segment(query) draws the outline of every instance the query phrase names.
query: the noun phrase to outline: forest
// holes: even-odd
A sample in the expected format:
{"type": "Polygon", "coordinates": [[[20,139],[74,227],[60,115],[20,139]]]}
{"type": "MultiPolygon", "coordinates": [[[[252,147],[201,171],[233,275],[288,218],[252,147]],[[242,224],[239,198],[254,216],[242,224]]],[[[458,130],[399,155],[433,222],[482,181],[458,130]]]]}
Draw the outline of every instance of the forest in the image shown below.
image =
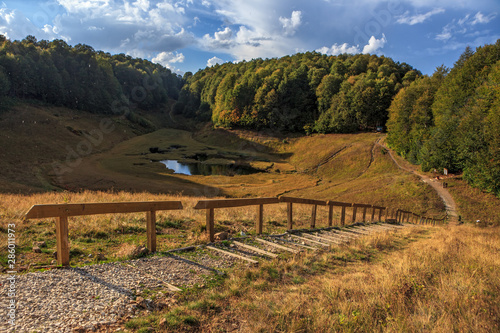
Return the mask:
{"type": "Polygon", "coordinates": [[[194,74],[185,75],[186,83],[180,93],[175,109],[176,113],[206,121],[211,119],[215,126],[230,127],[241,127],[255,129],[270,128],[282,131],[332,133],[347,133],[373,129],[379,126],[384,126],[387,120],[387,110],[394,95],[402,88],[411,84],[421,73],[405,63],[398,63],[387,57],[367,54],[328,56],[314,51],[275,59],[258,59],[247,62],[243,61],[236,64],[228,63],[207,68],[194,74]]]}
{"type": "Polygon", "coordinates": [[[431,75],[425,75],[408,64],[396,62],[388,57],[365,54],[329,56],[315,52],[300,53],[280,58],[262,59],[217,65],[181,77],[161,65],[122,54],[112,55],[82,44],[71,46],[61,40],[39,41],[32,35],[20,41],[11,41],[0,34],[0,110],[5,108],[9,99],[32,100],[95,113],[118,113],[133,106],[146,111],[160,110],[167,111],[173,105],[172,113],[203,122],[212,122],[214,126],[227,128],[270,129],[280,132],[317,133],[351,133],[373,130],[378,127],[387,127],[387,142],[389,146],[412,163],[421,165],[423,171],[447,169],[451,172],[463,173],[463,177],[472,185],[500,196],[500,41],[474,49],[467,47],[451,69],[441,66],[431,75]]]}
{"type": "Polygon", "coordinates": [[[39,41],[33,36],[28,36],[21,41],[10,41],[0,34],[0,97],[11,97],[28,100],[36,100],[55,105],[97,113],[117,113],[131,104],[142,109],[152,109],[164,107],[169,99],[177,99],[182,85],[182,78],[168,69],[147,60],[135,58],[122,54],[113,55],[100,51],[95,51],[91,46],[80,44],[71,47],[64,40],[39,41]]]}
{"type": "Polygon", "coordinates": [[[463,172],[463,176],[471,185],[493,193],[500,198],[500,39],[495,44],[478,47],[475,51],[468,46],[464,52],[451,69],[439,67],[432,76],[423,76],[418,78],[408,86],[401,89],[395,97],[389,109],[388,130],[387,142],[394,150],[414,164],[420,164],[423,171],[447,169],[455,173],[463,172]]]}

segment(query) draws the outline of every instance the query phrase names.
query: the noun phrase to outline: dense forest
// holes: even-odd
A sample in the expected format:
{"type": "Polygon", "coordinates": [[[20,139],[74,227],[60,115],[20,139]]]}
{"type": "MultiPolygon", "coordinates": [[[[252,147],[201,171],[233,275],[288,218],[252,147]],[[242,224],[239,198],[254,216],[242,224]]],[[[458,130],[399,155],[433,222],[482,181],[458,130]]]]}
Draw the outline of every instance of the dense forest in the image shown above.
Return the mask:
{"type": "Polygon", "coordinates": [[[176,101],[173,107],[174,113],[205,122],[210,121],[216,126],[256,129],[270,128],[275,130],[308,133],[346,133],[368,130],[387,125],[388,132],[387,143],[410,162],[421,165],[424,171],[446,168],[452,172],[462,172],[465,179],[472,185],[500,195],[500,39],[495,45],[485,45],[474,50],[468,47],[451,69],[440,66],[432,76],[423,75],[406,63],[398,63],[387,57],[367,54],[328,56],[313,51],[280,58],[252,60],[213,66],[181,77],[161,65],[122,54],[112,55],[81,44],[71,46],[61,40],[45,41],[29,36],[21,41],[10,41],[0,34],[0,108],[7,97],[28,100],[39,100],[46,103],[97,113],[116,113],[136,107],[147,111],[166,108],[169,101],[176,101]]]}
{"type": "Polygon", "coordinates": [[[113,55],[100,51],[95,51],[91,46],[80,44],[72,47],[62,40],[39,41],[33,36],[29,36],[21,41],[10,41],[0,34],[0,98],[7,96],[23,99],[33,99],[56,105],[98,113],[118,112],[131,104],[143,109],[152,109],[164,106],[168,99],[177,99],[182,86],[182,78],[162,66],[146,60],[134,58],[123,54],[113,55]]]}
{"type": "Polygon", "coordinates": [[[421,73],[405,63],[400,64],[387,57],[366,54],[330,56],[314,52],[309,52],[275,59],[258,59],[247,62],[227,63],[204,69],[193,75],[185,75],[187,82],[180,93],[179,100],[175,107],[177,113],[203,120],[212,120],[215,126],[254,128],[252,129],[271,128],[283,131],[318,132],[352,132],[369,129],[385,125],[387,118],[387,110],[394,95],[402,88],[411,84],[421,73]]]}
{"type": "Polygon", "coordinates": [[[468,47],[451,69],[438,68],[433,75],[420,77],[397,94],[389,109],[388,132],[387,140],[391,147],[413,163],[421,164],[423,171],[446,168],[453,172],[463,172],[463,177],[472,185],[496,194],[500,198],[500,39],[495,44],[479,47],[474,51],[468,47]]]}

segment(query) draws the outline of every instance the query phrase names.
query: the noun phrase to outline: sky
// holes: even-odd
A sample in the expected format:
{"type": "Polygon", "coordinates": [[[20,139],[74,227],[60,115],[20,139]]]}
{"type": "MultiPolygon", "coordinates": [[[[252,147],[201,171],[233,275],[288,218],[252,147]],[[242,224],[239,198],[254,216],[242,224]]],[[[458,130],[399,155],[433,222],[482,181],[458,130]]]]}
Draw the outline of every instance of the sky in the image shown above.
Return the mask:
{"type": "Polygon", "coordinates": [[[0,0],[0,33],[12,40],[22,40],[29,34],[44,40],[62,39],[72,46],[81,43],[112,54],[123,53],[136,57],[144,58],[163,65],[180,74],[227,62],[236,62],[258,58],[266,59],[310,51],[333,55],[344,53],[369,53],[390,57],[399,62],[405,62],[426,74],[432,74],[439,65],[451,67],[467,46],[474,48],[482,45],[495,43],[500,37],[500,0],[263,0],[50,0],[46,1],[22,0],[0,0]]]}

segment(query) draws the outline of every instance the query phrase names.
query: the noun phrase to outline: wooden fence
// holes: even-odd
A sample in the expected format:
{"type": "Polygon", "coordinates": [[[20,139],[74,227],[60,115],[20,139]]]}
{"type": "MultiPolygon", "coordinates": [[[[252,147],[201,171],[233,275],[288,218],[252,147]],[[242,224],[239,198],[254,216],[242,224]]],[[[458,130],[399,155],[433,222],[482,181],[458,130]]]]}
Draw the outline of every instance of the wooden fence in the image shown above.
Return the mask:
{"type": "MultiPolygon", "coordinates": [[[[257,206],[256,234],[261,234],[263,229],[264,205],[287,203],[287,230],[293,230],[293,208],[295,204],[311,205],[311,216],[310,225],[312,229],[316,228],[317,206],[328,206],[328,227],[333,226],[333,207],[340,207],[341,209],[338,225],[342,226],[346,225],[346,212],[347,208],[352,208],[352,223],[356,223],[358,216],[358,208],[362,209],[362,222],[366,222],[367,212],[371,210],[371,222],[375,221],[377,216],[378,221],[382,221],[382,215],[385,210],[385,222],[393,222],[423,224],[443,224],[446,218],[438,219],[421,216],[408,211],[364,204],[339,202],[282,196],[280,197],[202,200],[198,201],[194,209],[206,209],[206,230],[210,242],[214,242],[215,216],[215,209],[251,206],[257,206]]],[[[123,202],[101,203],[61,204],[35,205],[25,214],[25,219],[56,218],[57,261],[59,265],[69,266],[68,217],[74,216],[107,214],[146,212],[147,247],[151,253],[156,251],[156,212],[167,210],[180,210],[184,208],[180,201],[151,201],[149,202],[123,202]]]]}
{"type": "Polygon", "coordinates": [[[69,265],[68,217],[75,216],[103,214],[146,212],[146,222],[147,244],[148,249],[152,252],[156,252],[156,211],[173,210],[178,210],[183,209],[181,201],[155,201],[153,202],[125,202],[103,203],[62,204],[35,205],[25,214],[25,219],[35,219],[56,217],[57,263],[64,266],[69,265]]]}

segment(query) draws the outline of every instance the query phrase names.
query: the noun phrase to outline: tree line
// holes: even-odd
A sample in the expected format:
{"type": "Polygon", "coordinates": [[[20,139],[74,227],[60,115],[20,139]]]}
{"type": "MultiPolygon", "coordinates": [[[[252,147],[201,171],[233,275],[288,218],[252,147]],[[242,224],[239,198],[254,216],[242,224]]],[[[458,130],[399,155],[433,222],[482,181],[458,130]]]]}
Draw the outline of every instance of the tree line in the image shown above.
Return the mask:
{"type": "Polygon", "coordinates": [[[438,68],[432,76],[421,76],[408,86],[403,88],[395,97],[389,109],[388,132],[387,143],[401,155],[413,163],[421,165],[423,171],[447,169],[452,172],[463,172],[463,177],[472,185],[493,193],[500,198],[500,39],[495,44],[478,47],[475,51],[468,47],[450,70],[443,67],[438,68]]]}
{"type": "Polygon", "coordinates": [[[201,70],[194,74],[189,73],[185,75],[186,83],[180,93],[174,112],[205,121],[210,120],[217,126],[228,127],[240,127],[256,129],[271,128],[283,131],[332,133],[344,133],[365,130],[385,125],[387,118],[387,110],[394,95],[402,88],[411,84],[421,73],[405,63],[398,63],[387,57],[366,54],[329,56],[315,52],[308,52],[274,59],[256,59],[248,62],[226,63],[201,70]]]}
{"type": "Polygon", "coordinates": [[[134,58],[123,54],[112,55],[101,51],[95,51],[91,46],[79,44],[72,47],[62,40],[58,39],[49,42],[45,40],[38,41],[34,36],[28,36],[20,41],[11,41],[0,34],[0,96],[8,96],[23,99],[33,99],[56,105],[98,113],[116,112],[131,104],[143,109],[152,109],[162,107],[171,99],[177,99],[183,83],[181,77],[162,66],[143,59],[134,58]]]}

